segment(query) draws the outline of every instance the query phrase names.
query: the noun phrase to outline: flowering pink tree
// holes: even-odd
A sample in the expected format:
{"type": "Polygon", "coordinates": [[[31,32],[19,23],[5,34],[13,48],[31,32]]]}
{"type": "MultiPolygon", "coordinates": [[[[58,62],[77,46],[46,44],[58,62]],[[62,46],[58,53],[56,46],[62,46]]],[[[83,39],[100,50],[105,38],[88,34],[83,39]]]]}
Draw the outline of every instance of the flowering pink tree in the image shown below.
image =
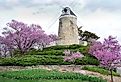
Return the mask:
{"type": "Polygon", "coordinates": [[[49,37],[54,41],[58,40],[58,36],[54,34],[50,34],[49,37]]]}
{"type": "MultiPolygon", "coordinates": [[[[69,50],[65,50],[64,53],[65,54],[64,61],[71,62],[73,62],[74,63],[76,59],[78,59],[84,57],[84,55],[77,51],[78,52],[73,52],[69,50]]],[[[74,72],[74,67],[73,70],[74,72]]]]}
{"type": "Polygon", "coordinates": [[[44,35],[42,39],[39,40],[39,42],[37,42],[38,48],[42,50],[44,50],[42,49],[46,47],[46,45],[47,45],[51,44],[49,43],[52,42],[56,41],[58,37],[56,37],[58,36],[54,34],[46,35],[48,34],[44,35]]]}
{"type": "Polygon", "coordinates": [[[111,73],[111,81],[113,82],[113,79],[112,70],[118,66],[118,65],[121,61],[121,46],[118,42],[115,37],[109,36],[108,39],[104,39],[104,42],[103,43],[99,42],[96,42],[92,43],[91,47],[90,45],[89,53],[90,53],[94,56],[100,61],[100,65],[105,67],[109,69],[111,73]]]}
{"type": "Polygon", "coordinates": [[[21,54],[23,54],[29,50],[30,48],[34,46],[34,44],[38,44],[37,43],[46,45],[50,43],[52,40],[53,42],[53,39],[49,37],[50,36],[46,34],[39,25],[35,25],[35,24],[28,25],[22,22],[19,22],[15,20],[13,20],[9,23],[7,23],[7,28],[4,28],[5,31],[3,32],[4,38],[3,36],[2,44],[5,44],[8,48],[13,49],[17,49],[19,50],[21,54]]]}
{"type": "Polygon", "coordinates": [[[7,38],[0,36],[0,53],[1,57],[6,57],[11,55],[12,57],[13,45],[12,47],[11,43],[9,39],[8,40],[4,40],[7,38]]]}

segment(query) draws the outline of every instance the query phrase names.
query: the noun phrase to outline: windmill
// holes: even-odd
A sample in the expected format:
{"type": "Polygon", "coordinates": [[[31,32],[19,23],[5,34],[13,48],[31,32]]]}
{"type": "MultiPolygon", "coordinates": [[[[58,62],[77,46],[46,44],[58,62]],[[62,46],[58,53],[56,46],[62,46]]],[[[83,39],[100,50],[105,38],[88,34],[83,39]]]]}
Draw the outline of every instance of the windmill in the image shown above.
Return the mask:
{"type": "MultiPolygon", "coordinates": [[[[57,21],[58,20],[59,20],[59,24],[58,35],[59,38],[57,44],[60,45],[66,45],[79,44],[78,32],[77,21],[77,17],[70,8],[71,7],[75,7],[76,4],[78,4],[74,2],[77,0],[73,0],[70,4],[65,7],[60,5],[59,3],[58,5],[60,9],[61,7],[62,11],[61,16],[59,13],[59,16],[54,17],[53,21],[51,21],[51,23],[48,27],[49,30],[57,21]]],[[[57,14],[58,16],[58,13],[57,14]]]]}

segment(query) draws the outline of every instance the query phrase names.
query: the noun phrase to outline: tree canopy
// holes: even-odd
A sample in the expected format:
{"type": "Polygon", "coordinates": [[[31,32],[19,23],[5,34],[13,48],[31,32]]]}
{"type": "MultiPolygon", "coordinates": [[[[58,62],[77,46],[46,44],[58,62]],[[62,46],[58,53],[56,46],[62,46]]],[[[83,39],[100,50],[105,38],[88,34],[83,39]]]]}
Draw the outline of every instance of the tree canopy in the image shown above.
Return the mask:
{"type": "Polygon", "coordinates": [[[94,33],[88,31],[84,31],[80,28],[82,28],[82,26],[78,28],[78,32],[80,37],[80,40],[89,42],[93,39],[97,40],[97,39],[101,38],[99,37],[94,33]]]}
{"type": "Polygon", "coordinates": [[[1,47],[1,51],[4,46],[7,49],[5,50],[11,51],[16,49],[20,51],[22,55],[23,54],[26,52],[36,44],[47,45],[51,42],[55,40],[56,40],[56,35],[47,35],[41,27],[41,26],[33,24],[29,25],[25,24],[26,23],[15,21],[17,20],[13,20],[9,23],[7,23],[7,27],[5,28],[4,29],[3,34],[2,32],[3,36],[0,36],[0,43],[1,43],[3,47],[1,47]]]}
{"type": "Polygon", "coordinates": [[[111,79],[112,81],[110,82],[113,82],[112,70],[117,67],[118,67],[118,63],[119,65],[121,61],[121,46],[118,42],[115,37],[110,36],[106,39],[103,39],[105,40],[101,43],[102,42],[93,42],[91,46],[90,45],[89,53],[96,57],[100,62],[100,65],[105,67],[109,69],[111,72],[111,79]]]}

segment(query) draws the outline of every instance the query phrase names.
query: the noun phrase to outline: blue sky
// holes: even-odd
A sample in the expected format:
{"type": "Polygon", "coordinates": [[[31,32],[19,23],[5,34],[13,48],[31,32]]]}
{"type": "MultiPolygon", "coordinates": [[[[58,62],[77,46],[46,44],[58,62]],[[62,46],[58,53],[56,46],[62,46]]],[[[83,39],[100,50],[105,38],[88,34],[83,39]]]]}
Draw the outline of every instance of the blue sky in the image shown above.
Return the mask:
{"type": "Polygon", "coordinates": [[[117,36],[118,39],[121,43],[121,4],[120,6],[121,0],[0,0],[0,32],[1,32],[3,27],[5,27],[7,22],[9,22],[13,19],[20,21],[22,21],[29,24],[34,23],[34,24],[38,24],[48,33],[58,33],[58,19],[61,13],[62,8],[66,6],[69,6],[77,16],[78,18],[78,26],[83,26],[83,30],[87,30],[95,33],[101,37],[101,41],[104,37],[106,37],[110,35],[117,36]]]}

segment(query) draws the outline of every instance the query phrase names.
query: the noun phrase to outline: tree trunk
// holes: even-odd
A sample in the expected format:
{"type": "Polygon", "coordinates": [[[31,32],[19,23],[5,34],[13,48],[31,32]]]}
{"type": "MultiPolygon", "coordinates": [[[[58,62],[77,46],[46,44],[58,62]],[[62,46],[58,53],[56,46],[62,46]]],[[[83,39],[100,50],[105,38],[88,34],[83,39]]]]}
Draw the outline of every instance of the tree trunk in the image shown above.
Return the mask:
{"type": "Polygon", "coordinates": [[[9,52],[12,59],[13,55],[12,51],[9,51],[9,52]]]}
{"type": "Polygon", "coordinates": [[[25,55],[25,51],[20,51],[20,54],[18,55],[23,56],[25,55]]]}
{"type": "Polygon", "coordinates": [[[111,77],[111,82],[114,82],[113,79],[112,69],[110,69],[111,77]]]}
{"type": "Polygon", "coordinates": [[[75,65],[72,69],[73,72],[75,69],[75,65]]]}

